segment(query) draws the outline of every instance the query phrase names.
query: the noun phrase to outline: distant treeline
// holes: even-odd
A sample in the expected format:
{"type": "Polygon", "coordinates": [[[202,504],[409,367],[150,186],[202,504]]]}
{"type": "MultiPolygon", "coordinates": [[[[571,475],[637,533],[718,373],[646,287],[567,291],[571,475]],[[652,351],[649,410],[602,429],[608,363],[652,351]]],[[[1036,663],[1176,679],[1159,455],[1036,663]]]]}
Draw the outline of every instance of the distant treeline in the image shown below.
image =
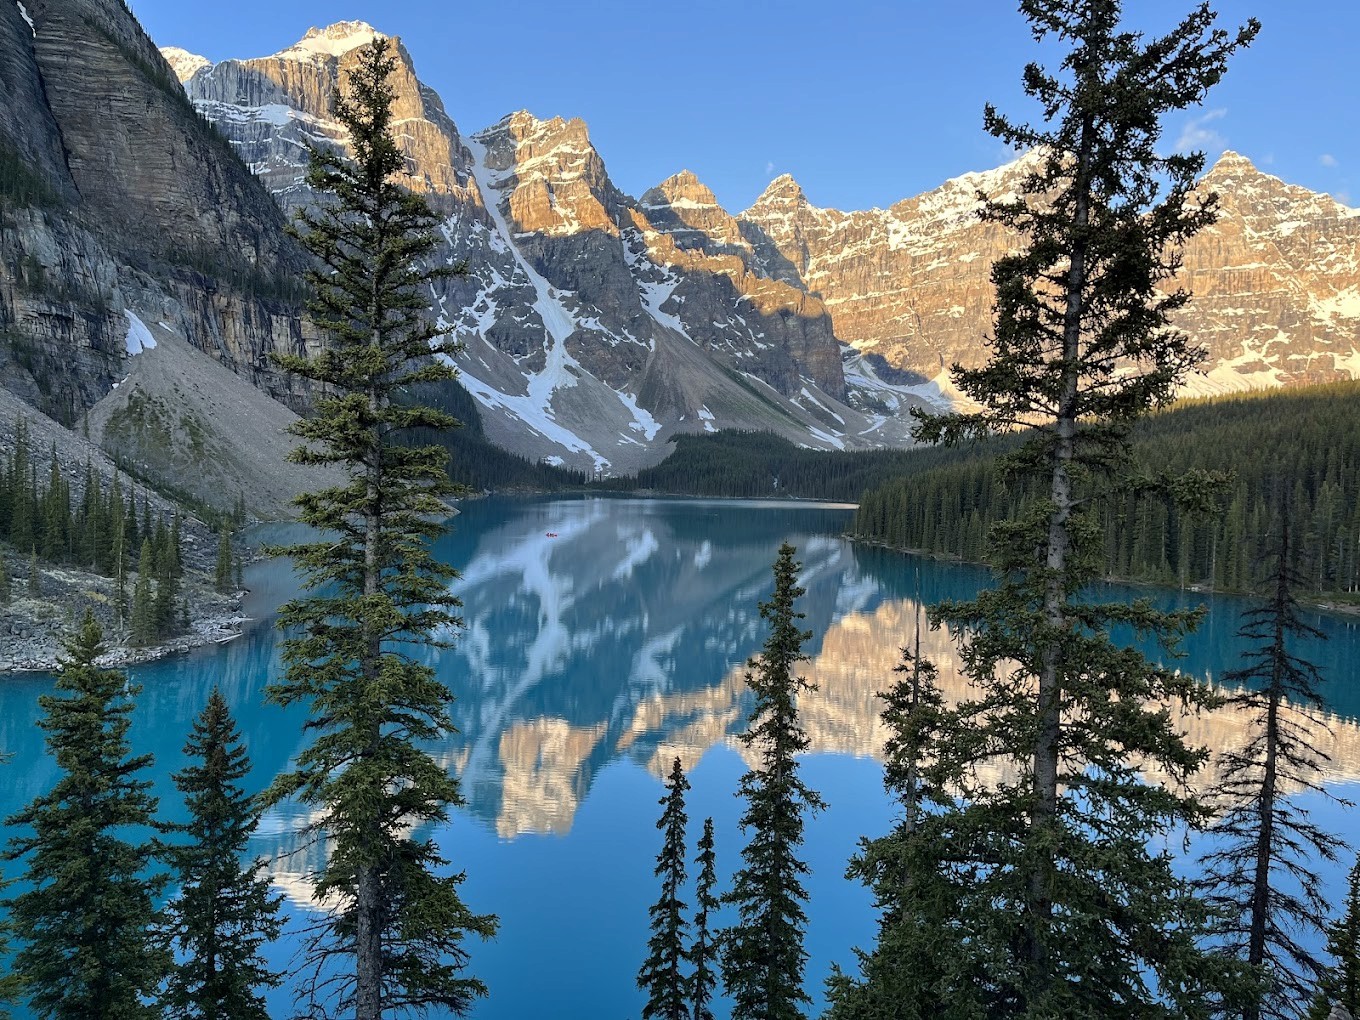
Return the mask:
{"type": "MultiPolygon", "coordinates": [[[[1149,473],[1176,475],[1195,468],[1230,475],[1215,512],[1205,518],[1183,514],[1166,494],[1121,497],[1102,507],[1107,572],[1114,577],[1246,591],[1258,584],[1257,565],[1268,560],[1280,502],[1288,497],[1296,526],[1304,581],[1315,591],[1340,593],[1360,590],[1360,383],[1337,383],[1264,394],[1239,395],[1184,403],[1141,423],[1134,435],[1136,457],[1149,473]]],[[[951,460],[928,465],[916,461],[907,473],[864,494],[852,528],[857,538],[974,561],[986,559],[989,531],[998,520],[1014,519],[1030,493],[1001,483],[991,444],[947,451],[951,460]]]]}
{"type": "Polygon", "coordinates": [[[692,495],[741,498],[776,496],[857,501],[864,492],[900,476],[951,459],[948,452],[929,450],[885,450],[842,452],[805,449],[769,432],[724,431],[705,435],[680,434],[673,438],[674,450],[659,465],[641,470],[635,478],[613,479],[601,484],[610,489],[645,490],[692,495]]]}

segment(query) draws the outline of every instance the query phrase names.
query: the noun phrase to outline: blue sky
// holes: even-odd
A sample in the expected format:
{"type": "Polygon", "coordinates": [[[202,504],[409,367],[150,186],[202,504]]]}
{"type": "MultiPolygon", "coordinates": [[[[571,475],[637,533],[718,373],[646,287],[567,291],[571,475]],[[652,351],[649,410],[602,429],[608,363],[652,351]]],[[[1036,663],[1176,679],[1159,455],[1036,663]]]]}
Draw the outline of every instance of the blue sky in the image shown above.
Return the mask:
{"type": "MultiPolygon", "coordinates": [[[[462,132],[476,131],[515,109],[584,119],[616,185],[634,196],[683,167],[695,171],[731,212],[745,209],[778,173],[792,173],[817,205],[849,209],[883,206],[931,188],[952,175],[997,166],[1008,154],[981,129],[982,106],[989,100],[1013,115],[1033,113],[1017,82],[1024,63],[1040,54],[1010,0],[784,0],[587,0],[586,4],[516,0],[455,4],[442,0],[238,0],[210,4],[172,0],[130,0],[131,7],[158,45],[177,45],[215,60],[270,54],[295,42],[310,26],[357,18],[404,39],[422,79],[436,89],[462,132]]],[[[1214,5],[1226,27],[1256,15],[1264,25],[1255,46],[1239,55],[1203,107],[1167,121],[1166,143],[1194,144],[1214,157],[1229,147],[1286,180],[1360,205],[1360,4],[1350,0],[1220,0],[1214,5]]],[[[1162,31],[1191,7],[1191,0],[1127,0],[1140,29],[1162,31]]]]}

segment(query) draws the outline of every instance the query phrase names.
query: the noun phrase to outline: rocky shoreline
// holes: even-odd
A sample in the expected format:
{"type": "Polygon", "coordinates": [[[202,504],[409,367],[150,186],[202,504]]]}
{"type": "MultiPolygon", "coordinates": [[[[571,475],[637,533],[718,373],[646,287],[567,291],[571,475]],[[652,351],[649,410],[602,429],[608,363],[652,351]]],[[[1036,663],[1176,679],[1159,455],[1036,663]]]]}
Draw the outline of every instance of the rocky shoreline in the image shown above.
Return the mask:
{"type": "Polygon", "coordinates": [[[217,593],[203,573],[187,570],[183,581],[189,619],[187,631],[152,645],[137,647],[128,644],[129,628],[116,620],[116,581],[96,574],[39,563],[39,595],[27,595],[28,562],[2,552],[14,583],[10,605],[0,606],[0,674],[55,670],[64,642],[89,609],[104,630],[106,650],[99,663],[110,667],[154,660],[209,644],[222,643],[240,636],[251,618],[243,614],[245,591],[217,593]]]}

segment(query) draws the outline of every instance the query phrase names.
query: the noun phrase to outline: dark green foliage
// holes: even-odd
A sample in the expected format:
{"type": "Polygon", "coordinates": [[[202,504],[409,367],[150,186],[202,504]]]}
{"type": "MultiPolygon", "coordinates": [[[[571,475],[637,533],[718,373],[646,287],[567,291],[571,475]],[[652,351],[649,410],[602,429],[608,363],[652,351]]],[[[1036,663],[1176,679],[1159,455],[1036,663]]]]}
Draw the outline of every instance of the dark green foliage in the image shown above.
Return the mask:
{"type": "Polygon", "coordinates": [[[268,1020],[261,990],[280,984],[281,976],[270,970],[260,953],[261,947],[278,936],[282,922],[277,913],[283,897],[272,894],[264,860],[243,864],[249,838],[259,824],[255,802],[240,786],[252,768],[225,700],[215,687],[184,748],[192,763],[173,775],[176,787],[184,795],[190,822],[172,828],[187,841],[164,846],[163,854],[179,887],[178,895],[166,906],[163,928],[178,956],[160,1001],[169,1016],[186,1020],[268,1020]]]}
{"type": "MultiPolygon", "coordinates": [[[[1290,494],[1299,528],[1303,589],[1315,592],[1352,593],[1360,590],[1360,418],[1353,411],[1360,398],[1360,383],[1333,383],[1271,393],[1258,393],[1185,402],[1135,425],[1132,434],[1134,460],[1146,478],[1177,477],[1195,471],[1227,474],[1231,480],[1215,497],[1216,510],[1208,514],[1186,511],[1164,486],[1099,495],[1096,507],[1103,537],[1103,572],[1109,576],[1247,592],[1262,583],[1253,566],[1271,559],[1269,523],[1281,493],[1290,494]]],[[[995,523],[1013,517],[1035,493],[1034,484],[1000,476],[994,441],[982,449],[957,450],[944,462],[911,461],[912,471],[865,494],[851,531],[865,540],[979,561],[989,558],[988,538],[995,523]]]]}
{"type": "Polygon", "coordinates": [[[219,593],[226,593],[232,590],[233,578],[233,555],[230,532],[224,527],[220,533],[214,578],[215,588],[219,593]]]}
{"type": "Polygon", "coordinates": [[[693,926],[693,937],[685,958],[691,969],[688,990],[692,1020],[714,1020],[712,1005],[717,978],[718,946],[712,926],[714,912],[720,908],[720,902],[716,894],[716,856],[714,850],[713,818],[709,817],[705,821],[702,835],[697,845],[697,855],[695,861],[699,868],[695,894],[696,904],[693,926]]]}
{"type": "Polygon", "coordinates": [[[36,598],[42,595],[41,580],[41,572],[39,568],[37,554],[34,550],[30,555],[28,576],[27,595],[36,598]]]}
{"type": "Polygon", "coordinates": [[[900,679],[882,696],[885,706],[882,716],[890,734],[885,749],[884,786],[901,804],[901,817],[888,834],[874,839],[861,839],[859,852],[850,861],[846,877],[859,880],[872,890],[879,917],[877,945],[870,951],[855,949],[859,973],[855,978],[835,969],[828,983],[829,1020],[885,1018],[904,1020],[983,1017],[976,995],[977,981],[959,972],[968,958],[959,945],[966,937],[951,906],[957,901],[956,877],[938,874],[931,863],[947,852],[948,833],[941,824],[940,811],[953,805],[948,790],[958,778],[948,772],[946,742],[951,740],[933,663],[920,657],[920,618],[913,648],[904,648],[902,662],[894,668],[900,679]]]}
{"type": "Polygon", "coordinates": [[[1279,520],[1273,590],[1266,604],[1246,611],[1238,634],[1254,648],[1244,656],[1244,665],[1223,675],[1224,684],[1237,688],[1225,702],[1252,720],[1247,744],[1221,755],[1222,776],[1215,792],[1221,814],[1211,830],[1216,842],[1204,858],[1201,885],[1222,916],[1217,932],[1221,951],[1248,964],[1261,982],[1255,995],[1241,1009],[1242,1020],[1290,1020],[1299,1016],[1323,967],[1301,936],[1319,933],[1328,907],[1316,869],[1319,862],[1334,862],[1343,842],[1311,822],[1309,812],[1292,798],[1297,791],[1306,790],[1326,795],[1322,772],[1331,758],[1316,746],[1317,731],[1325,727],[1317,668],[1291,652],[1291,643],[1303,637],[1323,638],[1322,632],[1302,621],[1295,593],[1300,578],[1294,564],[1288,511],[1279,520]]]}
{"type": "Polygon", "coordinates": [[[820,797],[800,780],[796,756],[808,747],[808,739],[797,717],[797,696],[815,688],[795,673],[797,663],[806,659],[801,646],[812,635],[797,625],[804,616],[793,604],[806,591],[796,584],[800,564],[794,560],[795,548],[782,544],[773,570],[775,585],[770,601],[760,603],[760,613],[771,627],[761,655],[749,661],[745,680],[755,699],[746,730],[738,738],[758,754],[760,765],[742,777],[738,793],[747,803],[740,821],[750,840],[742,852],[743,863],[723,901],[736,907],[738,920],[722,933],[721,967],[725,991],[734,998],[733,1020],[792,1020],[806,1016],[802,1008],[811,1001],[802,984],[807,955],[803,947],[807,894],[801,879],[809,869],[796,854],[803,841],[804,814],[825,807],[820,797]]]}
{"type": "MultiPolygon", "coordinates": [[[[1103,565],[1103,533],[1092,499],[1142,489],[1131,464],[1129,433],[1135,420],[1168,401],[1201,352],[1167,322],[1189,295],[1171,288],[1184,240],[1214,220],[1215,199],[1192,194],[1204,155],[1159,155],[1161,117],[1200,104],[1233,53],[1256,35],[1255,21],[1234,34],[1214,27],[1214,12],[1201,5],[1163,37],[1148,37],[1122,29],[1119,0],[1022,0],[1035,40],[1062,51],[1057,69],[1028,65],[1023,86],[1044,111],[1039,126],[1015,123],[988,106],[984,125],[1000,141],[1036,153],[1013,198],[984,203],[983,218],[1016,233],[1020,248],[993,264],[996,312],[988,362],[978,369],[953,368],[954,383],[982,409],[975,413],[921,417],[918,438],[949,443],[1014,431],[1020,445],[1003,460],[1003,475],[1023,493],[1015,514],[991,530],[997,586],[969,602],[942,603],[931,614],[959,634],[962,668],[979,689],[946,719],[950,773],[958,777],[960,800],[941,807],[932,823],[948,836],[929,842],[928,886],[950,888],[957,974],[989,1018],[1194,1017],[1239,988],[1234,964],[1201,948],[1209,911],[1171,870],[1170,854],[1148,844],[1202,816],[1200,806],[1178,792],[1205,755],[1184,742],[1163,705],[1203,704],[1210,694],[1190,679],[1109,641],[1116,625],[1156,640],[1169,659],[1198,613],[1157,613],[1147,601],[1101,606],[1087,596],[1103,565]],[[1169,777],[1165,785],[1145,783],[1138,772],[1149,767],[1169,777]]],[[[1186,505],[1207,506],[1208,479],[1164,480],[1163,485],[1186,505]]]]}
{"type": "MultiPolygon", "coordinates": [[[[50,454],[46,471],[41,473],[31,451],[27,421],[20,417],[16,422],[16,442],[8,456],[0,456],[0,542],[5,540],[21,551],[35,551],[43,562],[72,566],[106,576],[120,578],[129,566],[128,557],[137,549],[142,532],[131,496],[125,503],[122,481],[117,473],[108,486],[87,459],[78,498],[74,497],[70,482],[61,473],[54,448],[50,454]]],[[[180,544],[178,519],[168,533],[160,521],[156,530],[163,532],[159,546],[174,545],[177,575],[183,573],[178,564],[180,544]]]]}
{"type": "Polygon", "coordinates": [[[142,646],[150,644],[156,640],[158,632],[151,576],[153,572],[153,553],[151,541],[145,538],[142,543],[138,567],[137,578],[133,590],[131,616],[131,631],[130,640],[133,645],[142,646]]]}
{"type": "Polygon", "coordinates": [[[1348,876],[1347,892],[1340,915],[1327,929],[1326,950],[1332,961],[1332,966],[1323,971],[1313,1003],[1308,1014],[1309,1020],[1327,1020],[1334,1006],[1339,1004],[1354,1017],[1360,1017],[1360,860],[1356,861],[1348,876]]]}
{"type": "Polygon", "coordinates": [[[652,934],[648,942],[649,954],[638,972],[637,985],[648,993],[642,1012],[643,1020],[690,1020],[689,981],[682,969],[686,957],[685,944],[687,926],[684,916],[686,905],[679,896],[686,879],[686,819],[684,797],[689,785],[677,756],[665,786],[666,792],[660,800],[664,810],[656,825],[663,833],[663,846],[658,855],[654,873],[661,881],[661,893],[649,910],[652,934]]]}
{"type": "Polygon", "coordinates": [[[467,972],[467,935],[490,937],[496,918],[470,912],[458,893],[463,874],[451,873],[427,832],[463,802],[457,781],[424,748],[454,732],[448,713],[449,692],[410,649],[443,644],[443,633],[459,623],[448,585],[456,572],[433,557],[430,543],[443,532],[449,484],[443,449],[398,444],[395,437],[412,428],[447,429],[455,422],[441,410],[395,402],[397,392],[453,377],[445,359],[456,346],[425,318],[430,284],[446,270],[430,267],[435,217],[423,200],[398,184],[405,163],[393,137],[390,43],[381,38],[360,53],[334,113],[350,134],[354,162],[333,151],[312,150],[307,182],[327,202],[299,216],[301,241],[316,259],[307,279],[314,295],[309,309],[327,341],[317,357],[282,356],[280,366],[320,384],[314,417],[297,422],[292,430],[306,442],[290,456],[295,462],[338,466],[349,481],[298,497],[299,517],[320,533],[318,539],[283,550],[302,570],[308,594],[283,607],[285,677],[269,690],[274,702],[309,705],[312,741],[269,791],[273,801],[295,796],[312,811],[314,836],[327,841],[328,857],[313,878],[317,898],[335,904],[312,931],[305,960],[312,972],[310,1008],[370,1020],[409,1009],[465,1013],[487,989],[467,972]]]}
{"type": "Polygon", "coordinates": [[[11,601],[11,593],[12,583],[4,553],[0,549],[0,605],[9,605],[11,601]]]}
{"type": "Polygon", "coordinates": [[[641,470],[634,479],[610,479],[599,484],[603,488],[730,497],[788,497],[857,500],[867,488],[875,487],[941,459],[934,450],[883,450],[842,453],[804,449],[773,433],[725,430],[711,435],[677,434],[671,441],[675,448],[659,465],[641,470]]]}
{"type": "Polygon", "coordinates": [[[152,1020],[160,1014],[149,1002],[169,962],[150,934],[156,916],[152,900],[163,884],[163,876],[147,874],[153,860],[150,833],[156,803],[143,776],[151,765],[150,755],[132,756],[126,736],[137,688],[128,684],[124,672],[95,667],[103,636],[89,615],[68,644],[54,694],[38,696],[44,714],[39,723],[58,768],[56,785],[6,822],[28,831],[10,840],[7,857],[27,863],[23,879],[31,887],[8,901],[12,930],[21,946],[12,964],[38,1016],[100,1020],[152,1020]]]}

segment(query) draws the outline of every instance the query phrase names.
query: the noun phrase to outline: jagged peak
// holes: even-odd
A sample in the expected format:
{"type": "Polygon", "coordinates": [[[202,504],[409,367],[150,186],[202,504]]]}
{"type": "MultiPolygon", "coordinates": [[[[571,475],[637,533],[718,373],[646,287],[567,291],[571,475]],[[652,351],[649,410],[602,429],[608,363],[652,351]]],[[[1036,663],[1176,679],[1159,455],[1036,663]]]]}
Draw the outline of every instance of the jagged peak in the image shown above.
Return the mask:
{"type": "Polygon", "coordinates": [[[715,194],[691,170],[683,169],[664,180],[643,195],[644,202],[653,205],[672,205],[682,201],[692,206],[705,206],[720,207],[715,194]]]}
{"type": "Polygon", "coordinates": [[[339,57],[355,49],[370,43],[376,38],[389,38],[366,22],[354,20],[337,22],[322,28],[311,27],[299,42],[281,52],[278,56],[339,57]]]}
{"type": "Polygon", "coordinates": [[[558,145],[567,141],[575,141],[588,148],[591,144],[587,124],[580,118],[565,119],[559,115],[543,120],[527,110],[522,109],[507,114],[494,124],[475,133],[472,137],[484,143],[505,135],[517,143],[527,139],[540,139],[546,136],[554,136],[554,144],[558,145]]]}
{"type": "Polygon", "coordinates": [[[762,206],[787,204],[791,202],[806,203],[807,199],[802,188],[790,173],[783,173],[772,179],[750,209],[755,209],[762,206]]]}
{"type": "Polygon", "coordinates": [[[159,47],[161,52],[181,83],[186,82],[201,70],[212,67],[213,63],[204,57],[175,46],[159,47]]]}

